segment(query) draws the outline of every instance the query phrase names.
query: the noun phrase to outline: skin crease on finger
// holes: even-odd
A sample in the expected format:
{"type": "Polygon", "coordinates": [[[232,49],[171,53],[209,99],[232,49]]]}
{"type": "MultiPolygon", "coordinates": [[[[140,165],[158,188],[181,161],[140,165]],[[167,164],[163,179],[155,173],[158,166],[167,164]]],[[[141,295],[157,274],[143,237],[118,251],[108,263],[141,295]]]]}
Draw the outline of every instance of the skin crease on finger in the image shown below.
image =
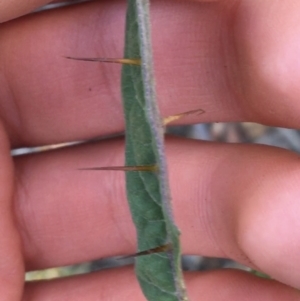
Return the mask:
{"type": "MultiPolygon", "coordinates": [[[[244,120],[289,127],[299,127],[299,117],[298,86],[299,70],[292,54],[297,52],[297,39],[292,40],[300,26],[296,13],[300,8],[300,2],[290,0],[292,12],[288,13],[289,6],[286,1],[224,1],[209,3],[164,0],[166,1],[152,1],[153,39],[157,87],[162,114],[166,116],[194,109],[202,108],[207,112],[200,117],[189,118],[189,122],[229,121],[244,120]],[[284,72],[284,66],[292,66],[293,74],[288,77],[284,72]],[[268,59],[268,53],[272,53],[272,63],[268,59]],[[278,35],[278,25],[282,34],[278,35]],[[265,13],[269,18],[266,24],[265,13]],[[285,39],[283,44],[280,39],[285,39]]],[[[123,54],[123,41],[125,5],[124,1],[98,1],[37,14],[4,24],[0,28],[0,61],[2,69],[0,104],[2,114],[13,145],[40,145],[94,137],[124,130],[119,87],[120,81],[120,66],[64,60],[63,55],[119,57],[123,54]],[[98,112],[103,112],[101,119],[98,112]]]]}
{"type": "MultiPolygon", "coordinates": [[[[298,265],[300,244],[299,237],[300,222],[298,218],[300,192],[298,188],[299,176],[299,157],[295,154],[272,147],[216,144],[178,139],[170,139],[167,144],[167,154],[175,218],[182,232],[183,253],[188,254],[197,254],[220,257],[228,257],[263,271],[280,281],[297,287],[300,269],[298,265]]],[[[110,166],[123,165],[123,143],[118,139],[96,145],[84,146],[55,152],[18,158],[16,162],[18,185],[15,208],[25,253],[27,269],[33,269],[64,265],[110,256],[134,253],[136,248],[134,229],[130,217],[125,195],[124,176],[121,172],[73,172],[76,168],[84,166],[110,166]]]]}

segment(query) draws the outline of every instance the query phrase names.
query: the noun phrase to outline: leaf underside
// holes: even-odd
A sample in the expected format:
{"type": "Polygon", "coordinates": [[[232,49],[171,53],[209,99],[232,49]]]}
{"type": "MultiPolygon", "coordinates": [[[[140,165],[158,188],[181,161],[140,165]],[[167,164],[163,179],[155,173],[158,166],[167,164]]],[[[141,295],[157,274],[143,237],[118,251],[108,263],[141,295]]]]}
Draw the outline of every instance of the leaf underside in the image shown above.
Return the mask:
{"type": "Polygon", "coordinates": [[[173,220],[168,183],[166,162],[164,153],[163,132],[163,124],[156,104],[150,36],[149,15],[149,3],[145,0],[128,0],[128,6],[126,22],[125,58],[136,59],[141,58],[142,65],[123,65],[122,72],[122,90],[126,127],[126,166],[157,166],[157,171],[148,171],[126,172],[126,181],[127,195],[134,223],[136,227],[138,239],[138,252],[169,244],[171,248],[165,252],[137,257],[135,266],[136,274],[145,295],[149,301],[166,301],[187,300],[181,271],[180,256],[179,232],[173,220]]]}

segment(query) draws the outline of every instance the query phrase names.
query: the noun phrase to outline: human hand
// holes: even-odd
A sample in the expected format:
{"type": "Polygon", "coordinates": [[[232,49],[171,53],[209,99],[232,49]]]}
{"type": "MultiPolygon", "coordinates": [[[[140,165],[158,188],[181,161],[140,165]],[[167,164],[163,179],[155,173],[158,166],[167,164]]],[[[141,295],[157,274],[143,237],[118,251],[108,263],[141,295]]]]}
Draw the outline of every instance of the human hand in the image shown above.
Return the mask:
{"type": "MultiPolygon", "coordinates": [[[[26,284],[23,292],[24,270],[33,270],[82,262],[104,257],[134,253],[136,248],[135,233],[126,201],[123,174],[112,172],[76,172],[77,167],[122,165],[124,161],[123,139],[105,140],[96,144],[79,146],[46,153],[30,155],[11,159],[10,148],[41,145],[86,139],[118,132],[124,130],[120,91],[120,66],[72,61],[61,58],[66,55],[86,57],[117,57],[122,56],[125,8],[125,1],[96,1],[22,17],[21,15],[46,2],[41,0],[29,1],[7,0],[0,2],[0,21],[16,19],[0,25],[0,64],[1,68],[0,89],[0,177],[1,181],[0,222],[0,281],[1,301],[73,300],[124,299],[144,300],[131,267],[102,272],[66,279],[26,284]]],[[[244,272],[228,270],[187,274],[186,279],[190,300],[299,300],[300,267],[299,263],[300,235],[300,219],[298,155],[277,148],[249,145],[229,145],[170,138],[166,142],[175,217],[180,229],[184,253],[231,258],[268,274],[277,281],[260,279],[244,272]]],[[[300,68],[298,58],[300,22],[300,2],[295,0],[286,1],[256,0],[210,2],[158,0],[152,2],[153,37],[157,85],[161,111],[164,116],[201,108],[205,110],[205,114],[188,118],[191,122],[252,121],[278,126],[298,128],[300,124],[298,116],[300,112],[299,89],[300,68]]]]}

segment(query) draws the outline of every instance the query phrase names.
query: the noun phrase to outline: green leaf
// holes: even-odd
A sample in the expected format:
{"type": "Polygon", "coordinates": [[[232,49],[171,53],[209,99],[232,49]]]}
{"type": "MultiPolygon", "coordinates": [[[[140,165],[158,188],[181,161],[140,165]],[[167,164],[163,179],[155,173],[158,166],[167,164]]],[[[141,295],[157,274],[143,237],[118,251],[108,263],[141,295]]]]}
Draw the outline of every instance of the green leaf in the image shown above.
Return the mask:
{"type": "Polygon", "coordinates": [[[149,301],[170,301],[187,300],[182,274],[180,259],[179,231],[174,223],[171,206],[167,170],[164,147],[164,128],[157,104],[156,98],[150,36],[149,3],[145,0],[128,0],[128,6],[126,24],[125,58],[135,59],[141,58],[142,66],[130,65],[124,65],[122,71],[122,86],[123,102],[126,124],[126,166],[139,166],[156,165],[158,169],[156,172],[126,172],[126,179],[127,195],[134,223],[136,227],[138,239],[138,252],[154,248],[164,245],[171,245],[170,249],[165,252],[142,256],[136,258],[136,274],[145,295],[149,301]]]}

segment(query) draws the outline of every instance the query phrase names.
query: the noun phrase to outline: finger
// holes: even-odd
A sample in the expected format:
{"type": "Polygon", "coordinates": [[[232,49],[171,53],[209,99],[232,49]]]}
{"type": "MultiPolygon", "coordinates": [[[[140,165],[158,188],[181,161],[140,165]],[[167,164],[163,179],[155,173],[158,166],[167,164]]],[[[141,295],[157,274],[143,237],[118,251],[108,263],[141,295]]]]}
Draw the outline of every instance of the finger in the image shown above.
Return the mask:
{"type": "Polygon", "coordinates": [[[52,1],[50,0],[30,0],[32,1],[27,0],[21,1],[23,0],[4,0],[0,2],[0,23],[10,20],[31,12],[36,8],[52,1]]]}
{"type": "Polygon", "coordinates": [[[295,111],[299,112],[299,99],[300,89],[298,83],[300,72],[299,60],[297,60],[297,53],[300,47],[297,37],[300,30],[300,21],[298,13],[300,9],[300,2],[293,0],[285,3],[281,2],[275,2],[270,0],[264,1],[248,1],[241,1],[235,21],[236,26],[234,32],[237,37],[235,46],[238,53],[237,58],[240,67],[241,87],[244,95],[248,95],[244,99],[248,104],[249,111],[255,116],[255,120],[262,121],[269,124],[281,124],[287,127],[292,127],[297,124],[295,111]],[[284,122],[287,117],[292,119],[290,121],[284,122]]]}
{"type": "MultiPolygon", "coordinates": [[[[123,268],[121,269],[108,270],[84,276],[80,276],[72,278],[52,281],[31,283],[26,285],[24,297],[27,300],[34,301],[48,299],[60,301],[67,296],[73,300],[95,300],[100,297],[104,300],[123,300],[128,298],[134,301],[142,301],[146,300],[139,287],[132,268],[123,268]]],[[[246,301],[250,300],[277,301],[285,300],[294,301],[299,300],[299,292],[282,284],[269,280],[264,280],[243,272],[233,271],[228,270],[224,271],[199,273],[190,273],[186,274],[187,289],[190,300],[198,300],[200,295],[202,301],[226,301],[235,300],[246,301]]]]}
{"type": "MultiPolygon", "coordinates": [[[[169,139],[167,145],[167,153],[174,212],[177,223],[182,233],[181,239],[184,253],[231,258],[247,265],[263,271],[272,277],[290,285],[298,286],[299,271],[300,223],[298,216],[300,211],[299,198],[299,159],[297,155],[280,149],[261,146],[228,145],[198,142],[182,139],[169,139]]],[[[125,195],[125,181],[123,172],[109,171],[78,171],[76,168],[98,166],[118,166],[124,164],[123,143],[120,139],[107,142],[16,159],[18,186],[15,209],[23,241],[25,256],[28,270],[64,265],[110,256],[130,254],[136,252],[136,238],[125,195]]]]}
{"type": "MultiPolygon", "coordinates": [[[[162,115],[167,116],[201,108],[207,112],[200,116],[188,117],[185,122],[232,121],[253,121],[287,127],[299,127],[299,68],[294,56],[298,48],[297,38],[300,25],[299,17],[300,1],[248,1],[201,3],[194,1],[181,1],[161,0],[152,2],[152,26],[157,88],[162,115]]],[[[1,80],[1,113],[14,145],[27,145],[46,144],[72,140],[80,140],[124,130],[120,88],[120,66],[68,60],[62,56],[95,57],[121,57],[123,53],[125,1],[96,1],[61,9],[37,14],[0,26],[0,61],[3,73],[1,80]]]]}
{"type": "Polygon", "coordinates": [[[49,0],[30,0],[32,1],[27,0],[23,1],[19,0],[4,0],[0,2],[0,23],[2,23],[13,19],[32,12],[36,9],[45,5],[49,3],[66,2],[70,1],[71,2],[73,1],[71,0],[57,0],[53,1],[49,0]]]}
{"type": "Polygon", "coordinates": [[[0,278],[1,296],[2,300],[16,301],[20,300],[23,288],[24,274],[23,259],[20,240],[18,233],[16,229],[15,221],[12,210],[13,190],[14,177],[13,174],[13,166],[10,154],[10,149],[8,139],[3,128],[2,124],[0,124],[0,181],[1,185],[0,194],[0,227],[1,231],[0,238],[0,278]]]}

